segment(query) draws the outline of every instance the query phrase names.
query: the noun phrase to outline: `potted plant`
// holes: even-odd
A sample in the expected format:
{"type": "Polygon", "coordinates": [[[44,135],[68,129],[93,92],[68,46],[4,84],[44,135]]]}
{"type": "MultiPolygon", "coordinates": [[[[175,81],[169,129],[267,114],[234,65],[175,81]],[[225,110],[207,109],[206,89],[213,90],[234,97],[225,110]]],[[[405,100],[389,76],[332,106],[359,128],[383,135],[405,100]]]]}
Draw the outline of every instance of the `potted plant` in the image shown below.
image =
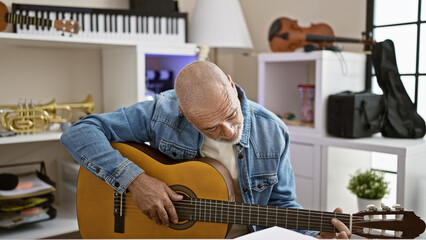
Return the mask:
{"type": "Polygon", "coordinates": [[[365,209],[367,205],[372,204],[379,208],[381,204],[381,199],[389,192],[388,188],[389,182],[384,180],[384,173],[380,171],[371,169],[367,170],[363,172],[359,169],[351,177],[347,188],[358,197],[358,206],[359,210],[365,209]]]}

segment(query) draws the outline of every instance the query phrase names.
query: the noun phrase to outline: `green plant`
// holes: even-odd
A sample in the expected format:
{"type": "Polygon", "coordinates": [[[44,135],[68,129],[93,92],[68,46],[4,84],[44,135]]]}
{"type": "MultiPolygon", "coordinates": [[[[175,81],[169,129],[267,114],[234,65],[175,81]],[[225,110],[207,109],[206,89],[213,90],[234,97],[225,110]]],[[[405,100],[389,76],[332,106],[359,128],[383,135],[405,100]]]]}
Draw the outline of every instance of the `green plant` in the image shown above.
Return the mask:
{"type": "Polygon", "coordinates": [[[389,193],[388,188],[389,182],[384,181],[384,173],[376,170],[370,169],[363,172],[359,169],[351,177],[349,183],[347,187],[350,191],[356,195],[361,198],[372,199],[382,199],[385,194],[389,193]]]}

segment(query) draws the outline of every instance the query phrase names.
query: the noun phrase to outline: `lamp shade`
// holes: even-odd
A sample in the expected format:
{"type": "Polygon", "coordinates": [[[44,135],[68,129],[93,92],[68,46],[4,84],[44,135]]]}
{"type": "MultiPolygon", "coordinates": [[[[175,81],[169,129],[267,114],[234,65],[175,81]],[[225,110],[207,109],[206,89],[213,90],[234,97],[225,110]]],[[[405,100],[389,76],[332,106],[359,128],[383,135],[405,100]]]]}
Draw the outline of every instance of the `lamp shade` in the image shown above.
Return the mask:
{"type": "Polygon", "coordinates": [[[222,48],[238,48],[249,49],[253,48],[252,42],[248,30],[240,5],[238,0],[197,0],[194,10],[189,30],[189,42],[199,44],[205,44],[211,47],[222,48]]]}

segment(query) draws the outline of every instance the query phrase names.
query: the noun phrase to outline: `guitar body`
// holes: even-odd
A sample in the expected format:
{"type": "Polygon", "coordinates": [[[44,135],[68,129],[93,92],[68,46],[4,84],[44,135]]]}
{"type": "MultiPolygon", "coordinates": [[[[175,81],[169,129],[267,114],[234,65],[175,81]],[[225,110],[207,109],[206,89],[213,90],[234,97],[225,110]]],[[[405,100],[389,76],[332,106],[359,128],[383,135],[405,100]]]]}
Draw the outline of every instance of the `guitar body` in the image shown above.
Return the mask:
{"type": "Polygon", "coordinates": [[[8,9],[6,5],[2,2],[0,2],[0,32],[5,30],[8,24],[6,21],[6,14],[8,13],[8,9]]]}
{"type": "MultiPolygon", "coordinates": [[[[185,229],[178,230],[158,225],[153,221],[149,219],[140,211],[132,200],[130,194],[126,194],[124,208],[124,233],[115,233],[114,198],[114,189],[105,182],[96,177],[86,169],[80,168],[77,187],[77,211],[80,233],[83,238],[186,238],[224,238],[228,230],[228,224],[224,223],[194,222],[192,226],[186,228],[184,224],[189,221],[181,221],[177,225],[185,229]]],[[[233,186],[228,171],[222,172],[225,168],[217,162],[205,158],[198,160],[197,159],[178,163],[169,161],[163,156],[159,156],[157,151],[149,156],[149,147],[140,144],[112,143],[113,148],[140,167],[149,175],[158,179],[170,186],[183,186],[191,190],[197,197],[227,201],[233,201],[233,186]]]]}

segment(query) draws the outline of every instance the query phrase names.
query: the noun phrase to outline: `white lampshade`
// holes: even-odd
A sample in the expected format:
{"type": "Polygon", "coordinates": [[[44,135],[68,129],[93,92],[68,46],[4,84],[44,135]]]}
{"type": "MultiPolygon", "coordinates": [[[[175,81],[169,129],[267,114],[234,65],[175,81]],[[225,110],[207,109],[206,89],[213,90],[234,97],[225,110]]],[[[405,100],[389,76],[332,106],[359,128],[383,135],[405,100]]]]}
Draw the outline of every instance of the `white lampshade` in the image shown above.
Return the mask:
{"type": "Polygon", "coordinates": [[[194,10],[189,30],[189,42],[199,44],[203,44],[217,48],[238,48],[249,49],[253,48],[252,42],[248,30],[240,5],[238,0],[197,0],[194,10]]]}

